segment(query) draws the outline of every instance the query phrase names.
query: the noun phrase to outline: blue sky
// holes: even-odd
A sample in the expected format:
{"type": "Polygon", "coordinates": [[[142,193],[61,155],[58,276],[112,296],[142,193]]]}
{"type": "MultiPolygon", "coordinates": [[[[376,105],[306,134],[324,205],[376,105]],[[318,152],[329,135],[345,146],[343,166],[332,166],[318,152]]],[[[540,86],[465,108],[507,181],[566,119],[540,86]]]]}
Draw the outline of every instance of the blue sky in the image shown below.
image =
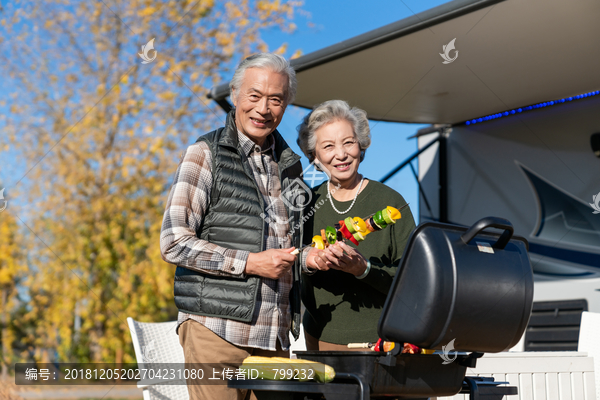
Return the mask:
{"type": "MultiPolygon", "coordinates": [[[[372,2],[354,0],[336,1],[306,0],[303,9],[310,13],[310,17],[298,16],[295,21],[298,28],[292,35],[271,31],[262,35],[270,49],[277,49],[282,42],[287,42],[289,46],[286,55],[291,55],[297,49],[301,49],[306,54],[394,22],[442,4],[447,1],[417,0],[380,0],[372,2]]],[[[375,180],[379,180],[417,150],[416,139],[406,140],[424,125],[378,122],[371,122],[372,144],[359,170],[365,177],[375,180]],[[390,143],[394,143],[392,153],[389,152],[390,143]],[[379,157],[383,153],[387,157],[379,157]]],[[[385,183],[404,196],[409,203],[414,215],[418,217],[418,186],[408,166],[385,183]]],[[[296,143],[296,127],[308,110],[295,107],[289,107],[278,130],[297,153],[302,154],[296,143]]],[[[303,165],[308,165],[308,161],[303,155],[303,165]]]]}

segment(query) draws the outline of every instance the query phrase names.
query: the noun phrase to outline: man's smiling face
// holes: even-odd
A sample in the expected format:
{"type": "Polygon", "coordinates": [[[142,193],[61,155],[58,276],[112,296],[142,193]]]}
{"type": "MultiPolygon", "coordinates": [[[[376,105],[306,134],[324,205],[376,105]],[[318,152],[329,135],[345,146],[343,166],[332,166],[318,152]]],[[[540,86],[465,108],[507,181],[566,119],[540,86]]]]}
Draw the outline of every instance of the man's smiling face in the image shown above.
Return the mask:
{"type": "Polygon", "coordinates": [[[287,105],[286,102],[288,90],[288,79],[286,75],[275,72],[267,68],[248,68],[245,72],[242,83],[238,89],[233,91],[231,97],[236,108],[235,113],[236,126],[242,133],[261,146],[265,140],[277,127],[281,121],[287,105]]]}

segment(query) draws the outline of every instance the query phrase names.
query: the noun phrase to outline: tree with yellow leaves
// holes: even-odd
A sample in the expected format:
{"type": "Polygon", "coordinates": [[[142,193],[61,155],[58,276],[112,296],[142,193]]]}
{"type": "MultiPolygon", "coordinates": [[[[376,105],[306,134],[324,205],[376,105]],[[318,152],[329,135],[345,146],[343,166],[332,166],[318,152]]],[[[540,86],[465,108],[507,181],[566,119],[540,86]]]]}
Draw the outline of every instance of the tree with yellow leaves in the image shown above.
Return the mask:
{"type": "MultiPolygon", "coordinates": [[[[1,352],[2,378],[6,380],[9,365],[15,358],[12,351],[12,345],[15,340],[15,332],[14,327],[11,323],[11,318],[14,310],[18,304],[17,295],[17,285],[25,277],[27,269],[25,262],[25,256],[24,252],[25,246],[18,224],[14,217],[5,211],[0,214],[0,319],[1,327],[0,331],[2,347],[1,352]]],[[[6,204],[1,204],[3,208],[6,204]]]]}
{"type": "Polygon", "coordinates": [[[176,316],[172,291],[174,268],[161,260],[159,246],[160,225],[167,195],[180,153],[188,144],[224,120],[224,114],[206,101],[207,89],[229,76],[240,59],[254,52],[268,50],[259,33],[265,29],[294,30],[293,18],[299,2],[276,0],[195,1],[109,0],[94,2],[51,0],[47,1],[14,1],[0,14],[3,63],[0,67],[9,92],[4,125],[7,141],[27,166],[17,185],[27,189],[30,196],[12,199],[36,245],[28,255],[35,267],[25,286],[30,299],[23,323],[34,327],[28,340],[37,348],[36,359],[46,361],[57,357],[60,361],[97,362],[135,362],[126,320],[128,316],[143,321],[163,321],[176,316]]]}

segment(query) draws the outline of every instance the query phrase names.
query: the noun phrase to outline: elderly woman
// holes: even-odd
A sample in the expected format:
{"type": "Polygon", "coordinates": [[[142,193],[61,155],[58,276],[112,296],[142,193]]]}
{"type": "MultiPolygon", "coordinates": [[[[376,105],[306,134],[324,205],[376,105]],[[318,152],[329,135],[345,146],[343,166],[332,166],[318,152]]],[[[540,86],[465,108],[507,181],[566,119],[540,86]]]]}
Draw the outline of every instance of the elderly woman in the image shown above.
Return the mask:
{"type": "MultiPolygon", "coordinates": [[[[381,311],[409,236],[415,227],[414,219],[409,208],[404,208],[400,220],[384,229],[369,235],[358,247],[351,243],[337,242],[323,250],[308,248],[302,253],[302,262],[310,269],[318,271],[303,278],[303,302],[306,308],[303,320],[308,350],[347,350],[347,343],[375,342],[378,338],[377,326],[381,311]]],[[[319,235],[322,229],[348,217],[366,217],[389,206],[400,208],[406,204],[404,198],[397,192],[381,183],[365,178],[358,170],[371,141],[369,126],[365,110],[351,108],[345,101],[333,100],[319,105],[307,116],[299,127],[298,143],[305,155],[329,176],[329,180],[314,189],[311,204],[314,215],[304,226],[304,244],[311,243],[313,235],[319,235]]]]}

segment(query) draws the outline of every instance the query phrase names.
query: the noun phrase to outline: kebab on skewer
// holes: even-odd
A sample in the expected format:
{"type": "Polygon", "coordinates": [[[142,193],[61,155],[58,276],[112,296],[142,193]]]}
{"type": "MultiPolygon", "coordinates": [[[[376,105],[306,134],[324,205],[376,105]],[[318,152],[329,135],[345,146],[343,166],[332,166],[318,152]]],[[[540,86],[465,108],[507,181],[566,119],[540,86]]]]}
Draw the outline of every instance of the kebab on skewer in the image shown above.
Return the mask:
{"type": "MultiPolygon", "coordinates": [[[[361,241],[364,241],[366,236],[371,233],[385,229],[389,225],[395,224],[397,220],[401,218],[401,214],[399,210],[393,207],[389,206],[381,210],[366,218],[354,217],[348,217],[338,222],[334,227],[328,225],[325,229],[321,229],[321,235],[315,235],[310,246],[319,249],[323,249],[339,241],[346,239],[358,246],[361,241]]],[[[408,204],[400,208],[405,208],[408,204]]]]}

